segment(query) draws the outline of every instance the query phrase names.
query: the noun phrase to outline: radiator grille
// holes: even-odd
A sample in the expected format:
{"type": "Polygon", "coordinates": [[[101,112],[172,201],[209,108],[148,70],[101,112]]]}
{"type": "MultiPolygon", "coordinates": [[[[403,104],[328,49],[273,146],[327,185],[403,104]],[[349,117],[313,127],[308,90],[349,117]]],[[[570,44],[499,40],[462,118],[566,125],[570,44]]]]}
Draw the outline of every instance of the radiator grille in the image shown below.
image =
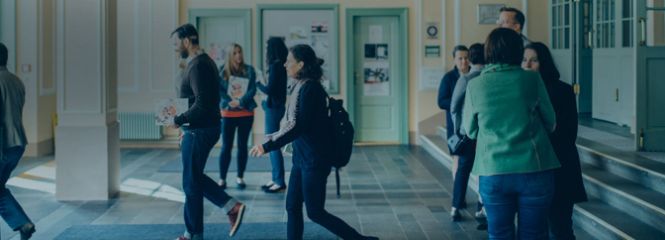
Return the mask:
{"type": "Polygon", "coordinates": [[[161,127],[155,124],[154,113],[136,112],[120,112],[118,116],[119,125],[120,129],[120,140],[159,140],[162,138],[161,127]]]}

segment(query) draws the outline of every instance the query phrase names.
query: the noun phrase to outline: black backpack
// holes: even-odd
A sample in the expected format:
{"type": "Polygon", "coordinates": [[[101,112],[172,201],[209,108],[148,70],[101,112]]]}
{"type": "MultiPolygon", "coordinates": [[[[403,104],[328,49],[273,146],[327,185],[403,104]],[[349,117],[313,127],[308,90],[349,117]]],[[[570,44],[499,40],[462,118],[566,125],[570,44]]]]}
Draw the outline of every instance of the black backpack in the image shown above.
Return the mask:
{"type": "Polygon", "coordinates": [[[331,163],[334,168],[335,166],[335,171],[337,190],[337,197],[340,198],[339,173],[339,168],[346,166],[349,162],[352,154],[354,134],[354,129],[352,124],[349,119],[349,115],[343,106],[343,100],[339,100],[328,96],[328,112],[331,124],[332,134],[332,142],[331,163]]]}

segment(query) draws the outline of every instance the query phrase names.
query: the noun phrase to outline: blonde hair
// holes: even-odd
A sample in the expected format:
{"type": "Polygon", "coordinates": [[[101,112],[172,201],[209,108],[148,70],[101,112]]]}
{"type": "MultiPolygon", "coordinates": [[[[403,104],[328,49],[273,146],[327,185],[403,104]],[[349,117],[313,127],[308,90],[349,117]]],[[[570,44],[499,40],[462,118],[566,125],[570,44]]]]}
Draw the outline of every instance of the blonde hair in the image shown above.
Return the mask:
{"type": "Polygon", "coordinates": [[[224,65],[223,74],[223,79],[228,81],[230,78],[230,76],[246,76],[246,68],[244,58],[242,62],[236,66],[235,62],[233,61],[233,57],[236,47],[239,51],[241,55],[243,52],[242,47],[236,43],[232,43],[227,47],[227,51],[226,62],[224,65]]]}

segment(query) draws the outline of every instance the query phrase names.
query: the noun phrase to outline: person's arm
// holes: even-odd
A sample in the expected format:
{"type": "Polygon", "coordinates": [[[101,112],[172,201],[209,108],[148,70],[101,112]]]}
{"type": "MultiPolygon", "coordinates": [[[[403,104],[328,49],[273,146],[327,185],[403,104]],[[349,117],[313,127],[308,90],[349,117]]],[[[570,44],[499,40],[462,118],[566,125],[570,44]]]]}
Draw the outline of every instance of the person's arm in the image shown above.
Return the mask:
{"type": "Polygon", "coordinates": [[[310,124],[313,124],[312,118],[316,109],[314,109],[317,105],[316,101],[320,98],[323,99],[321,96],[317,96],[311,85],[306,83],[307,84],[303,85],[297,100],[297,104],[295,116],[295,120],[287,121],[285,128],[282,128],[277,132],[271,135],[270,140],[262,145],[264,151],[268,152],[276,150],[291,142],[301,135],[304,131],[310,127],[310,124]]]}
{"type": "Polygon", "coordinates": [[[471,89],[467,87],[467,91],[466,91],[464,103],[462,123],[462,127],[466,132],[468,137],[472,139],[476,139],[478,134],[479,129],[478,124],[477,114],[473,104],[472,93],[471,89]]]}
{"type": "Polygon", "coordinates": [[[241,105],[244,109],[250,101],[254,101],[254,97],[256,93],[256,75],[255,71],[253,67],[249,66],[247,69],[247,73],[248,75],[249,81],[246,93],[239,99],[240,107],[241,105]]]}
{"type": "Polygon", "coordinates": [[[554,131],[553,136],[558,139],[560,139],[568,143],[575,143],[577,138],[578,124],[578,115],[575,95],[571,86],[562,84],[564,87],[561,88],[560,92],[556,92],[555,94],[561,94],[561,102],[559,108],[561,109],[555,109],[555,111],[559,110],[556,115],[557,119],[557,124],[556,131],[554,131]]]}
{"type": "MultiPolygon", "coordinates": [[[[451,99],[450,110],[451,114],[457,116],[462,113],[462,109],[464,104],[464,100],[467,83],[467,77],[463,76],[457,81],[454,87],[451,99]]],[[[454,133],[456,134],[460,133],[461,122],[458,117],[453,117],[452,119],[454,126],[454,133]]]]}
{"type": "Polygon", "coordinates": [[[204,78],[212,76],[205,76],[205,72],[202,70],[203,64],[197,64],[197,66],[192,68],[189,73],[190,86],[191,86],[194,96],[194,102],[192,106],[184,113],[174,118],[174,123],[179,126],[180,126],[186,123],[190,123],[198,120],[204,116],[205,111],[204,102],[212,101],[214,100],[210,91],[214,91],[214,89],[206,89],[204,84],[204,78]]]}
{"type": "Polygon", "coordinates": [[[453,74],[451,73],[447,73],[443,78],[439,87],[438,96],[437,102],[440,109],[448,111],[450,108],[452,89],[455,86],[452,86],[453,74]]]}
{"type": "Polygon", "coordinates": [[[219,80],[220,101],[219,106],[220,110],[228,110],[230,109],[229,104],[232,100],[230,96],[228,94],[228,81],[224,79],[224,66],[223,64],[220,68],[218,81],[219,80]]]}
{"type": "Polygon", "coordinates": [[[545,127],[548,132],[554,132],[556,125],[556,116],[547,91],[543,81],[538,73],[533,73],[535,76],[533,80],[536,84],[538,96],[538,104],[537,108],[542,120],[545,127]]]}

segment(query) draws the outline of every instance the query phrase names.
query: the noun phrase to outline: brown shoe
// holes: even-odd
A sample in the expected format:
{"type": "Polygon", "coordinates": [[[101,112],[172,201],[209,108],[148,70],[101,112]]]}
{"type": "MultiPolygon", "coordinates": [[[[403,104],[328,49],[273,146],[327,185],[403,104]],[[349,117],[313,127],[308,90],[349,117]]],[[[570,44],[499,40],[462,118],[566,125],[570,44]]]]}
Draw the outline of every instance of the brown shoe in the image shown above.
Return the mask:
{"type": "Polygon", "coordinates": [[[235,234],[241,223],[246,206],[239,202],[234,205],[234,207],[227,213],[231,226],[229,236],[231,237],[235,234]]]}

